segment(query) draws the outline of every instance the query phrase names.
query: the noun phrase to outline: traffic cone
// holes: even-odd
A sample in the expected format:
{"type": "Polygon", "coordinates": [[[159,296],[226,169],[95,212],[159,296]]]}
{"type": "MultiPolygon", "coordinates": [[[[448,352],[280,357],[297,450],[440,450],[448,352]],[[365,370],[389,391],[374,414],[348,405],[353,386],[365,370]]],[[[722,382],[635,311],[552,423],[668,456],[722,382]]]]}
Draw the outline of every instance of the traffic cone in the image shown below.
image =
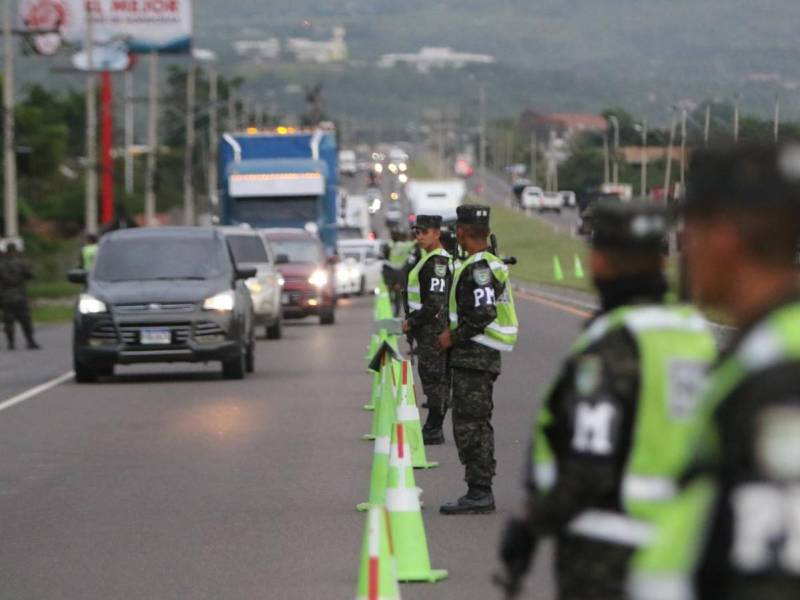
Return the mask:
{"type": "Polygon", "coordinates": [[[387,486],[385,500],[389,516],[390,533],[393,544],[397,568],[397,579],[402,582],[412,581],[419,582],[437,582],[447,577],[448,573],[444,570],[431,569],[427,543],[419,500],[419,491],[416,487],[408,442],[404,434],[404,426],[398,422],[392,429],[392,438],[387,486]]]}
{"type": "Polygon", "coordinates": [[[370,402],[362,407],[366,411],[375,411],[376,399],[380,393],[380,388],[381,382],[379,373],[373,373],[372,378],[373,378],[370,398],[370,402]]]}
{"type": "Polygon", "coordinates": [[[561,265],[559,260],[557,256],[554,256],[553,259],[554,281],[563,281],[564,277],[561,265]]]}
{"type": "Polygon", "coordinates": [[[438,467],[438,462],[429,462],[427,459],[418,409],[416,403],[413,379],[413,371],[410,361],[403,359],[401,367],[401,384],[398,389],[396,416],[396,421],[404,425],[404,430],[411,452],[412,466],[416,469],[422,468],[427,469],[438,467]]]}
{"type": "Polygon", "coordinates": [[[382,356],[383,365],[380,374],[380,391],[376,397],[371,432],[361,437],[368,441],[374,440],[379,435],[389,435],[390,427],[395,418],[396,394],[396,383],[398,376],[395,372],[398,362],[389,357],[387,353],[382,356]]]}
{"type": "Polygon", "coordinates": [[[581,261],[578,255],[576,253],[574,256],[574,274],[576,279],[584,279],[585,275],[581,261]]]}
{"type": "Polygon", "coordinates": [[[400,600],[399,588],[396,576],[396,567],[395,560],[392,554],[392,543],[387,525],[387,516],[385,508],[381,506],[375,506],[370,509],[367,515],[360,565],[356,596],[356,600],[400,600]]]}

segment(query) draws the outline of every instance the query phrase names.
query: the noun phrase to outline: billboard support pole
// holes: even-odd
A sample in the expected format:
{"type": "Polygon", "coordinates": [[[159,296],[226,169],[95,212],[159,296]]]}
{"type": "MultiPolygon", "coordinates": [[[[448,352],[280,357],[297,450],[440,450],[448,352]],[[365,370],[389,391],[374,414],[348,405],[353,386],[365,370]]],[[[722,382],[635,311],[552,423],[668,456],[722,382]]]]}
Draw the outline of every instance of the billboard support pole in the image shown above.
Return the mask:
{"type": "Polygon", "coordinates": [[[86,119],[86,163],[85,200],[85,231],[90,234],[98,234],[97,202],[97,123],[96,80],[94,70],[94,63],[93,17],[91,13],[91,2],[84,2],[86,22],[84,45],[87,56],[86,95],[85,101],[86,119]]]}
{"type": "Polygon", "coordinates": [[[187,73],[185,124],[185,145],[183,182],[184,186],[184,224],[188,226],[194,225],[195,218],[194,211],[193,157],[195,142],[195,99],[196,77],[196,64],[191,58],[187,73]]]}
{"type": "Polygon", "coordinates": [[[217,154],[218,134],[218,76],[216,66],[211,64],[208,71],[209,81],[209,102],[210,106],[209,129],[209,165],[208,174],[209,196],[212,208],[218,207],[218,169],[217,162],[218,158],[217,154]]]}
{"type": "Polygon", "coordinates": [[[6,237],[12,238],[18,236],[17,184],[15,146],[14,67],[14,49],[11,25],[11,0],[5,0],[3,8],[3,44],[4,50],[3,113],[3,123],[5,135],[3,141],[4,167],[4,233],[6,237]]]}
{"type": "Polygon", "coordinates": [[[148,150],[146,166],[145,201],[145,226],[156,226],[155,214],[156,204],[155,192],[156,158],[158,147],[157,130],[158,114],[157,92],[158,82],[158,53],[153,49],[150,53],[149,74],[149,103],[147,133],[148,141],[148,150]]]}
{"type": "Polygon", "coordinates": [[[134,122],[133,99],[133,74],[130,69],[124,73],[125,96],[124,119],[124,142],[125,152],[124,156],[125,180],[125,190],[126,194],[133,194],[134,190],[134,160],[130,150],[134,140],[134,122]]]}
{"type": "Polygon", "coordinates": [[[101,75],[101,143],[102,187],[101,222],[106,225],[114,218],[114,186],[112,150],[113,140],[113,115],[112,92],[112,78],[110,72],[104,71],[101,75]]]}

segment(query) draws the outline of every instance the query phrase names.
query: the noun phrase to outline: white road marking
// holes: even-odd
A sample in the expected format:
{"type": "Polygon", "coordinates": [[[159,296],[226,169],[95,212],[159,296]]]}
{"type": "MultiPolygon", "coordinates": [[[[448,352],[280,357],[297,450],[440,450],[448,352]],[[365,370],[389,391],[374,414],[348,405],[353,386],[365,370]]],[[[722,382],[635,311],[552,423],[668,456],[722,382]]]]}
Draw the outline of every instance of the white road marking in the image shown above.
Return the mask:
{"type": "Polygon", "coordinates": [[[69,371],[49,381],[34,387],[11,398],[4,401],[0,402],[0,412],[1,412],[56,387],[74,377],[74,371],[69,371]]]}

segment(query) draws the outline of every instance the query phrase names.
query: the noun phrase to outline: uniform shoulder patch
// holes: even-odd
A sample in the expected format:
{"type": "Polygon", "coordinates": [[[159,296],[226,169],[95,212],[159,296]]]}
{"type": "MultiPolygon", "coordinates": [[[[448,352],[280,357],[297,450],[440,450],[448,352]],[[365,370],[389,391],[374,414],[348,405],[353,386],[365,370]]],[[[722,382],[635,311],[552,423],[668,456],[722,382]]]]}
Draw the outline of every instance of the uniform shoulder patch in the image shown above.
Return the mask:
{"type": "Polygon", "coordinates": [[[492,275],[491,269],[487,266],[478,266],[473,269],[473,281],[480,286],[484,286],[488,285],[491,281],[492,275]]]}
{"type": "Polygon", "coordinates": [[[437,261],[434,265],[434,272],[437,277],[445,277],[448,271],[448,266],[447,262],[437,261]]]}
{"type": "Polygon", "coordinates": [[[575,388],[579,395],[584,396],[590,396],[597,392],[601,385],[603,365],[600,357],[594,354],[590,354],[578,358],[575,367],[575,388]]]}

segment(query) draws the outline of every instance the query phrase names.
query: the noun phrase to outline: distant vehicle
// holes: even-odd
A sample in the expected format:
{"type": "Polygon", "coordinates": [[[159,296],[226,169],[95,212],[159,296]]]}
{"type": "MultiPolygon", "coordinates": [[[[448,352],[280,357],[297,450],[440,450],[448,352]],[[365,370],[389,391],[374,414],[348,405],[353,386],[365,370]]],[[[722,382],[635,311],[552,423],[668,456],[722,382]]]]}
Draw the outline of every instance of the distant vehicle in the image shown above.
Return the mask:
{"type": "Polygon", "coordinates": [[[379,284],[382,278],[382,263],[380,259],[382,246],[386,243],[380,240],[360,239],[343,240],[338,243],[338,251],[341,261],[336,267],[342,266],[337,271],[337,289],[341,293],[352,293],[363,294],[367,291],[375,289],[379,284]]]}
{"type": "Polygon", "coordinates": [[[219,150],[221,225],[234,225],[246,223],[259,228],[287,227],[304,229],[318,233],[329,253],[335,251],[336,237],[337,154],[335,132],[321,129],[305,130],[283,127],[268,131],[228,133],[223,135],[219,150]]]}
{"type": "Polygon", "coordinates": [[[633,197],[633,186],[630,184],[619,184],[605,183],[600,186],[600,191],[606,194],[612,194],[617,196],[624,201],[630,201],[633,197]]]}
{"type": "Polygon", "coordinates": [[[463,179],[452,179],[448,180],[411,180],[406,187],[406,194],[410,203],[411,212],[415,215],[420,214],[437,215],[441,216],[444,223],[453,223],[456,219],[456,208],[462,204],[466,194],[466,185],[463,179]]]}
{"type": "Polygon", "coordinates": [[[359,227],[355,227],[344,225],[337,228],[337,239],[340,242],[344,240],[360,239],[364,238],[362,229],[359,227]]]}
{"type": "Polygon", "coordinates": [[[230,248],[237,267],[254,267],[257,271],[255,276],[245,281],[250,293],[254,309],[256,324],[265,327],[265,334],[268,339],[278,339],[282,336],[281,309],[281,297],[283,286],[283,278],[276,267],[273,253],[266,239],[257,231],[249,228],[228,226],[218,228],[223,234],[230,248]]]}
{"type": "Polygon", "coordinates": [[[523,188],[520,195],[520,207],[523,209],[530,209],[541,210],[544,198],[544,194],[541,188],[537,186],[528,185],[523,188]]]}
{"type": "Polygon", "coordinates": [[[368,198],[363,195],[349,195],[343,202],[342,210],[340,212],[341,218],[340,225],[352,228],[357,228],[361,233],[360,238],[367,238],[372,231],[368,198]]]}
{"type": "Polygon", "coordinates": [[[341,150],[338,155],[339,169],[340,174],[350,176],[355,176],[358,171],[357,161],[355,152],[351,150],[341,150]]]}
{"type": "Polygon", "coordinates": [[[539,209],[540,212],[551,210],[560,213],[564,205],[564,199],[559,192],[544,192],[539,209]]]}
{"type": "Polygon", "coordinates": [[[336,261],[333,257],[327,259],[319,237],[315,234],[303,230],[282,228],[262,230],[262,233],[270,243],[275,254],[277,266],[284,279],[282,298],[283,316],[287,318],[301,318],[312,315],[318,315],[322,325],[334,324],[335,319],[336,295],[334,285],[333,266],[336,261]]]}
{"type": "Polygon", "coordinates": [[[521,202],[521,198],[523,190],[528,186],[533,185],[532,181],[526,178],[516,178],[512,183],[512,189],[513,197],[512,201],[513,205],[518,208],[522,208],[521,202]]]}
{"type": "Polygon", "coordinates": [[[390,229],[394,229],[398,227],[401,223],[403,219],[403,213],[400,209],[396,208],[388,208],[385,212],[385,220],[386,224],[390,229]]]}
{"type": "Polygon", "coordinates": [[[577,204],[577,198],[574,191],[563,190],[558,192],[562,197],[564,203],[564,207],[571,208],[575,208],[577,204]]]}
{"type": "Polygon", "coordinates": [[[394,147],[389,150],[388,157],[390,162],[398,165],[401,163],[407,163],[409,156],[402,148],[394,147]]]}
{"type": "Polygon", "coordinates": [[[472,177],[474,170],[473,164],[474,160],[472,155],[467,153],[462,153],[456,157],[454,165],[454,172],[458,177],[467,178],[472,177]]]}
{"type": "Polygon", "coordinates": [[[116,364],[221,361],[223,378],[240,379],[255,368],[255,321],[251,296],[244,281],[257,276],[257,268],[237,266],[222,232],[212,228],[164,227],[117,230],[103,235],[92,271],[76,269],[67,273],[70,282],[87,285],[76,304],[74,313],[73,360],[76,382],[91,382],[102,376],[112,376],[116,364]]]}

